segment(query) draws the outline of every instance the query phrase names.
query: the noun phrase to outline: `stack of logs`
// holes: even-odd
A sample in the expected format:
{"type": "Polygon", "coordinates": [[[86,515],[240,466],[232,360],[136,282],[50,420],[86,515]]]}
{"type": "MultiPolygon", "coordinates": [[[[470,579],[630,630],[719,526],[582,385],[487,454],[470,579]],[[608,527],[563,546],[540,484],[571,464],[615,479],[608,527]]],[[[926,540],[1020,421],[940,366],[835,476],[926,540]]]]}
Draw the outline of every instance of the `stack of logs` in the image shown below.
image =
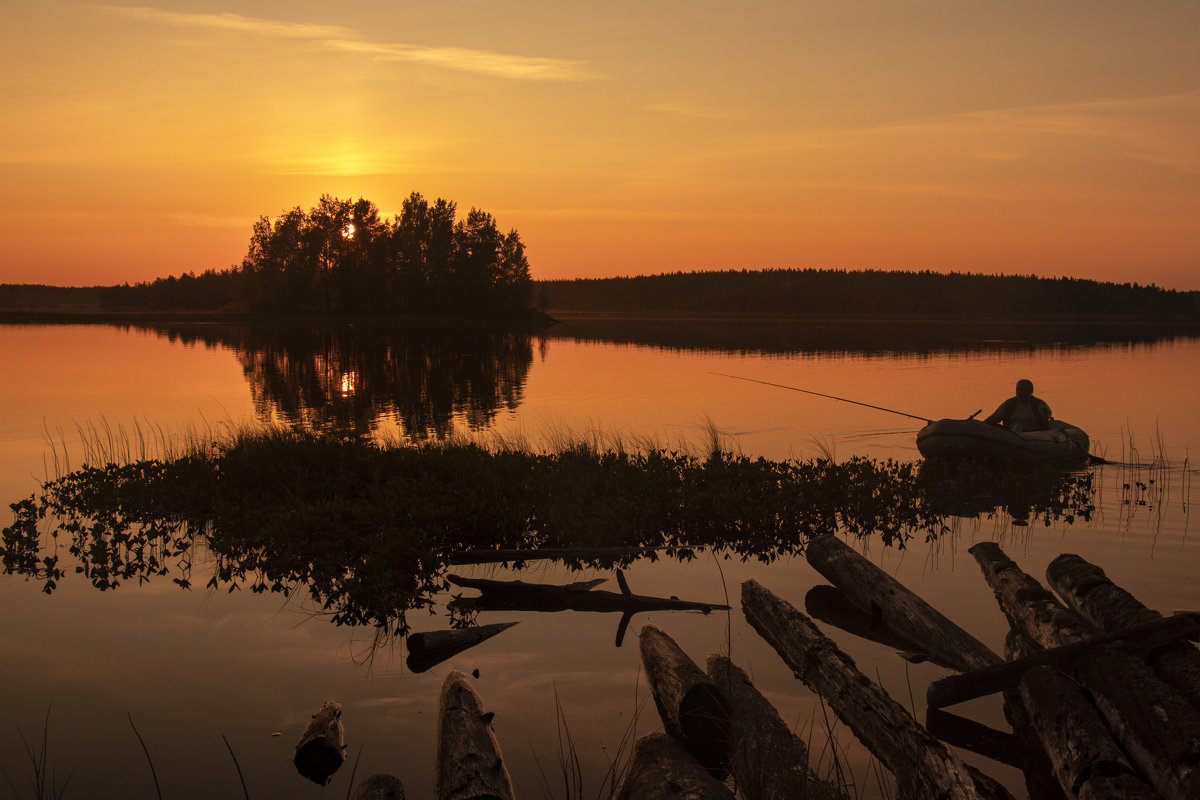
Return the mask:
{"type": "MultiPolygon", "coordinates": [[[[836,537],[822,536],[810,541],[806,558],[834,587],[815,587],[806,598],[806,609],[819,619],[901,649],[909,660],[926,659],[959,673],[930,684],[925,726],[872,681],[800,611],[753,580],[742,585],[742,611],[749,622],[895,777],[899,798],[1012,799],[1005,787],[960,759],[944,739],[1022,768],[1031,798],[1157,798],[1200,799],[1200,652],[1189,642],[1200,638],[1196,613],[1164,618],[1113,584],[1100,569],[1073,555],[1061,555],[1048,566],[1048,581],[1065,603],[1017,567],[993,542],[970,548],[1011,625],[1004,660],[836,537]],[[955,734],[943,706],[1001,691],[1012,733],[995,731],[965,720],[971,735],[955,734]]],[[[733,798],[732,782],[741,798],[845,800],[845,791],[810,772],[806,744],[790,730],[741,669],[724,656],[712,655],[703,670],[662,630],[647,624],[640,632],[641,657],[665,731],[639,738],[616,796],[621,800],[733,798]]],[[[506,800],[515,794],[483,703],[460,671],[445,680],[441,694],[435,791],[439,800],[506,800]]],[[[398,779],[376,775],[361,783],[353,796],[359,800],[392,800],[405,796],[398,779]]],[[[325,717],[325,738],[340,751],[340,721],[333,726],[324,707],[309,729],[325,717]]]]}

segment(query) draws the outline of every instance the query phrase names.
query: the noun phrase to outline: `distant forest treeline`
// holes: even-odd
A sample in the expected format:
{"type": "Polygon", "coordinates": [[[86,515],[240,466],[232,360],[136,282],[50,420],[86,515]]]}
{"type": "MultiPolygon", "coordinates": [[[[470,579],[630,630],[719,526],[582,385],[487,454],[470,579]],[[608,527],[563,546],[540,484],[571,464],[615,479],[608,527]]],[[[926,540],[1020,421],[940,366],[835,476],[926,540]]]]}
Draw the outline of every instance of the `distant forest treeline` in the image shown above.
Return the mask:
{"type": "Polygon", "coordinates": [[[949,273],[863,270],[776,269],[757,271],[739,270],[664,274],[638,277],[539,281],[536,290],[539,306],[546,311],[680,313],[738,313],[784,315],[835,315],[933,318],[1024,315],[1054,317],[1085,315],[1200,318],[1200,292],[1167,290],[1151,285],[1105,283],[1083,279],[949,273]]]}

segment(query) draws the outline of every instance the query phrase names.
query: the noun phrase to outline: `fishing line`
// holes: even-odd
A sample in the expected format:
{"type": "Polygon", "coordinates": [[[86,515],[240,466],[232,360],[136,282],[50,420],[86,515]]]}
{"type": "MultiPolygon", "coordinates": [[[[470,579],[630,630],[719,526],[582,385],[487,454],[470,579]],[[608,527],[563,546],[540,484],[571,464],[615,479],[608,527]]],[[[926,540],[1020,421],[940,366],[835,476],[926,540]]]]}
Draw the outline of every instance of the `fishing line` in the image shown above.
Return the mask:
{"type": "Polygon", "coordinates": [[[808,394],[862,406],[919,420],[928,424],[933,421],[928,417],[921,415],[915,415],[900,411],[846,398],[777,383],[717,372],[710,372],[710,374],[756,383],[808,394]]]}

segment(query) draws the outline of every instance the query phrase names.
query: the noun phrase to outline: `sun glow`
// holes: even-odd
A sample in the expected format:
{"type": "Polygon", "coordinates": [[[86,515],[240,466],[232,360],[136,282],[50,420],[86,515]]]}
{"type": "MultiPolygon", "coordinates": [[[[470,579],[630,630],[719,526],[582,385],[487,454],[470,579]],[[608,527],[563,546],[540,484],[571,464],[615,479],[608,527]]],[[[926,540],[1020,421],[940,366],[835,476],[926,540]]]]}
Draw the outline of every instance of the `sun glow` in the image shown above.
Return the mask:
{"type": "Polygon", "coordinates": [[[347,225],[342,229],[341,234],[344,239],[353,240],[355,235],[356,229],[354,223],[347,223],[347,225]]]}

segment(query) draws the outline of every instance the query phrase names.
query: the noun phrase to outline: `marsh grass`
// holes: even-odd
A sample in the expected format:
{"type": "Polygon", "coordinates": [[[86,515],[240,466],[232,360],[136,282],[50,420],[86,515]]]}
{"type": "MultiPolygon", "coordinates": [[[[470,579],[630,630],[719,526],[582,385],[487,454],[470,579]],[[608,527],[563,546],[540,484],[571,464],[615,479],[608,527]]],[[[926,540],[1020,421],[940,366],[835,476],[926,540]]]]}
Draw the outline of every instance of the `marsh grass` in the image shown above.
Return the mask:
{"type": "MultiPolygon", "coordinates": [[[[60,785],[56,766],[51,757],[49,735],[50,708],[48,706],[39,745],[35,746],[26,737],[18,724],[17,728],[28,762],[30,796],[36,800],[56,800],[65,797],[75,771],[70,772],[60,785]]],[[[21,794],[8,771],[0,761],[0,771],[3,775],[14,798],[20,798],[21,794]]]]}

